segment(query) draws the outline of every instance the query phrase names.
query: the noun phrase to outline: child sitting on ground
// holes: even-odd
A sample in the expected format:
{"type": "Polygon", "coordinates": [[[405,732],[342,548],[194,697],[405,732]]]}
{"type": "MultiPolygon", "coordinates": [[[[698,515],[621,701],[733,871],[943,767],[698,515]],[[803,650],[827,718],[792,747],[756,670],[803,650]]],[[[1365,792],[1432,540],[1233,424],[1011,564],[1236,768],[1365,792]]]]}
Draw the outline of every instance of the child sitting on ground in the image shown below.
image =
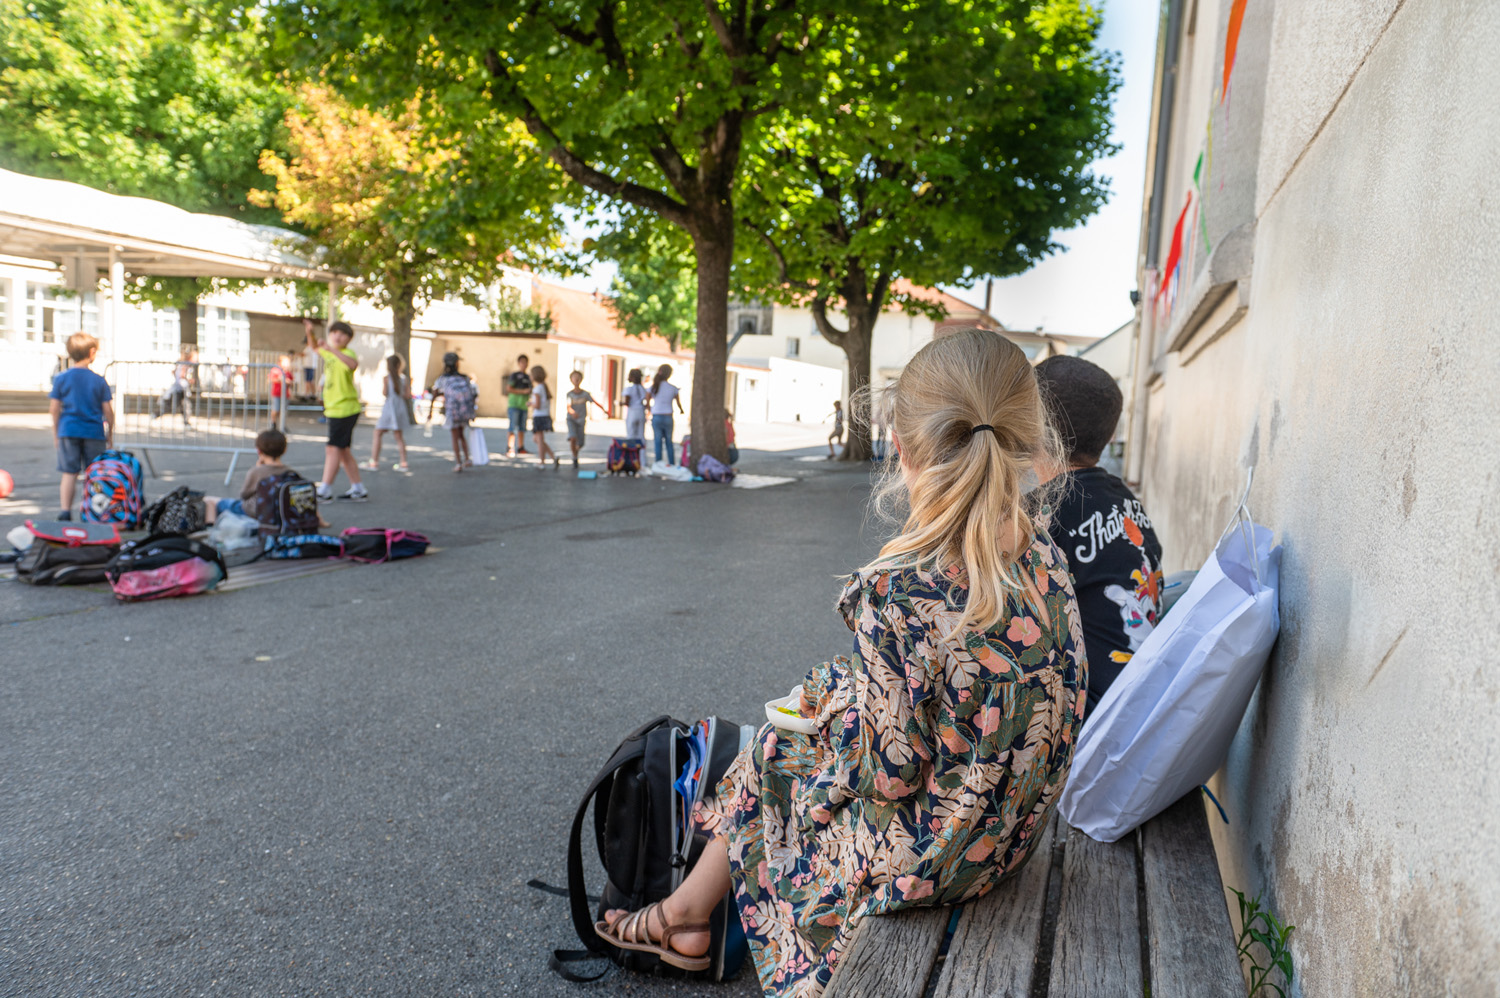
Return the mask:
{"type": "Polygon", "coordinates": [[[111,391],[105,379],[89,369],[98,352],[98,339],[86,333],[77,331],[67,339],[66,349],[72,365],[53,379],[49,405],[53,427],[58,470],[61,474],[59,520],[70,520],[78,475],[95,459],[110,447],[115,420],[111,391]]]}
{"type": "Polygon", "coordinates": [[[1037,469],[1044,482],[1065,473],[1068,480],[1057,489],[1049,531],[1068,560],[1082,621],[1089,666],[1089,703],[1096,704],[1156,624],[1161,604],[1161,548],[1142,504],[1121,480],[1096,464],[1113,436],[1122,410],[1123,396],[1112,377],[1100,367],[1079,357],[1054,356],[1036,366],[1036,376],[1052,420],[1066,451],[1068,468],[1037,469]]]}
{"type": "MultiPolygon", "coordinates": [[[[281,462],[287,446],[287,437],[277,428],[270,428],[259,433],[256,438],[257,461],[247,472],[238,498],[204,496],[206,524],[213,525],[224,513],[232,513],[257,518],[257,494],[261,482],[270,477],[292,471],[281,462]]],[[[319,516],[320,524],[327,525],[319,516]]]]}

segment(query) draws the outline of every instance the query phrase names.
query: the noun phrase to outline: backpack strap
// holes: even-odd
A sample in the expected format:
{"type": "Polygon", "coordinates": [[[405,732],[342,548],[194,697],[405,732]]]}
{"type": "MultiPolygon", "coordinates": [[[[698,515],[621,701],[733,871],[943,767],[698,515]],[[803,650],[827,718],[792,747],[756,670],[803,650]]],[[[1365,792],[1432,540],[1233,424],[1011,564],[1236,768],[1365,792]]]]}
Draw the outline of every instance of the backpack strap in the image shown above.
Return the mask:
{"type": "MultiPolygon", "coordinates": [[[[601,788],[612,781],[616,770],[625,762],[642,756],[645,751],[645,734],[664,724],[670,724],[672,720],[668,715],[663,715],[646,723],[626,737],[587,788],[576,812],[569,837],[567,859],[568,889],[571,915],[575,931],[590,953],[607,954],[610,948],[598,936],[594,929],[594,919],[589,909],[582,858],[582,831],[587,812],[601,788]]],[[[554,967],[560,974],[565,971],[554,967]]],[[[555,954],[554,961],[561,958],[555,954]]]]}

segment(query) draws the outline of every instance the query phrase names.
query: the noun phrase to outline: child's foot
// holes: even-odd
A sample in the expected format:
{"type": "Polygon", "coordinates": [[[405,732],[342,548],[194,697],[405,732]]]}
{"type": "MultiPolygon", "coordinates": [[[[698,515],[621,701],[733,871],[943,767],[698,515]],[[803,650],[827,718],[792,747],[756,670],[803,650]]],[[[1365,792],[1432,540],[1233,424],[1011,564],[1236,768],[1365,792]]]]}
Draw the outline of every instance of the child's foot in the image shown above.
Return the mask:
{"type": "Polygon", "coordinates": [[[574,470],[577,470],[579,466],[579,462],[576,454],[572,459],[572,466],[574,470]]]}
{"type": "Polygon", "coordinates": [[[58,513],[56,520],[65,522],[70,521],[72,518],[70,510],[63,510],[58,513]]]}
{"type": "MultiPolygon", "coordinates": [[[[560,458],[554,454],[553,459],[554,464],[553,465],[555,470],[560,467],[560,458]]],[[[576,460],[574,461],[575,465],[576,465],[576,460]]]]}
{"type": "Polygon", "coordinates": [[[526,455],[529,453],[524,447],[520,447],[516,452],[517,455],[526,455]]]}
{"type": "Polygon", "coordinates": [[[316,487],[315,492],[319,501],[331,501],[334,497],[329,487],[320,483],[316,487]]]}
{"type": "Polygon", "coordinates": [[[452,472],[457,473],[461,473],[464,469],[464,464],[461,462],[456,462],[452,472]]]}
{"type": "Polygon", "coordinates": [[[394,465],[394,470],[396,470],[404,473],[410,470],[407,462],[403,461],[394,465]]]}
{"type": "Polygon", "coordinates": [[[361,468],[372,471],[377,471],[381,469],[378,461],[372,460],[361,465],[361,468]]]}
{"type": "Polygon", "coordinates": [[[362,502],[367,501],[369,497],[365,487],[361,484],[353,486],[346,492],[337,496],[340,501],[362,502]]]}

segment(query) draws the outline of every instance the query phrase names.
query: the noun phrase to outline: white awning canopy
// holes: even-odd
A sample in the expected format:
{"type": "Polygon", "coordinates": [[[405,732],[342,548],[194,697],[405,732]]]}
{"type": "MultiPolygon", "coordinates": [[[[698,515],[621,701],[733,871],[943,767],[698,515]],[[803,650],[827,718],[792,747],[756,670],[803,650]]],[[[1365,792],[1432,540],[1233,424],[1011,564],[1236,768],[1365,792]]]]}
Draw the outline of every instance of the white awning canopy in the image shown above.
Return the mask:
{"type": "Polygon", "coordinates": [[[100,274],[108,275],[112,260],[134,275],[202,277],[295,278],[322,282],[357,283],[357,279],[322,267],[302,236],[287,230],[212,215],[191,213],[159,201],[116,195],[65,181],[45,179],[0,170],[0,254],[54,262],[69,270],[69,282],[93,284],[100,274]]]}

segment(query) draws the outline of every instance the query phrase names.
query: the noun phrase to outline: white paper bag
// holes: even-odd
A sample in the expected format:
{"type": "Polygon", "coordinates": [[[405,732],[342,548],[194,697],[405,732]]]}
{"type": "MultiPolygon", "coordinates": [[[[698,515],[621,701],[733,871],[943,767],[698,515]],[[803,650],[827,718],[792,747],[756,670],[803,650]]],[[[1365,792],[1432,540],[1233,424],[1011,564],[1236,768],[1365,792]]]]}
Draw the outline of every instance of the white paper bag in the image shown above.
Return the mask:
{"type": "Polygon", "coordinates": [[[470,458],[474,466],[483,466],[490,463],[490,457],[482,428],[475,426],[470,427],[468,439],[468,443],[470,458]]]}
{"type": "Polygon", "coordinates": [[[1204,782],[1223,764],[1280,627],[1277,603],[1281,546],[1272,546],[1273,531],[1253,523],[1242,502],[1233,524],[1180,600],[1154,628],[1097,705],[1088,710],[1059,807],[1064,819],[1098,841],[1114,842],[1204,782]]]}

